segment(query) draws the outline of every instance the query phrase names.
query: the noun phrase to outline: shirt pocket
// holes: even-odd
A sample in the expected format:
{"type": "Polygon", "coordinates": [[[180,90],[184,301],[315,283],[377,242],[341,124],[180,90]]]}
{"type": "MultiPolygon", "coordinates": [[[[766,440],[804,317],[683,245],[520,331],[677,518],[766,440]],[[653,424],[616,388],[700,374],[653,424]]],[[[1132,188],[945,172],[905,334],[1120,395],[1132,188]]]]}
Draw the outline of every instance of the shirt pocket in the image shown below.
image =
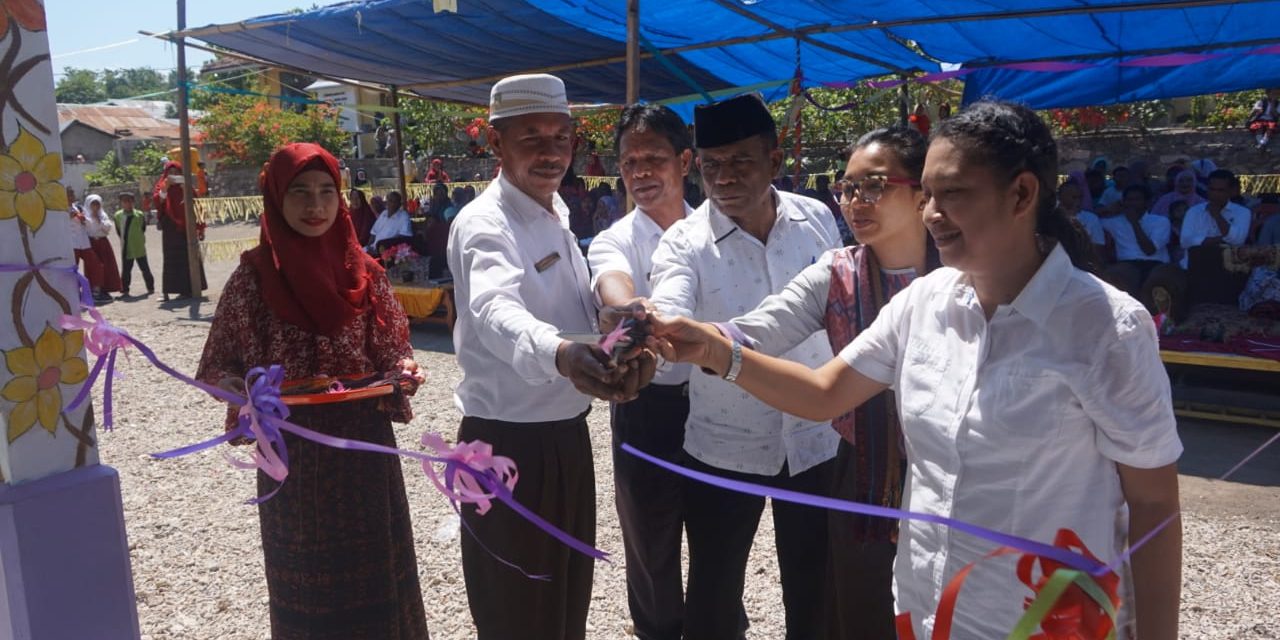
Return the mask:
{"type": "Polygon", "coordinates": [[[896,390],[900,401],[901,410],[906,414],[913,416],[920,416],[929,410],[936,404],[938,391],[940,391],[947,365],[942,349],[919,341],[909,342],[902,366],[902,371],[899,377],[901,382],[896,390]]]}
{"type": "Polygon", "coordinates": [[[1057,438],[1067,407],[1064,401],[1071,393],[1059,372],[1021,363],[995,367],[983,377],[982,386],[990,392],[980,394],[980,406],[985,424],[989,425],[993,434],[1013,440],[1029,439],[1045,441],[1057,438]]]}

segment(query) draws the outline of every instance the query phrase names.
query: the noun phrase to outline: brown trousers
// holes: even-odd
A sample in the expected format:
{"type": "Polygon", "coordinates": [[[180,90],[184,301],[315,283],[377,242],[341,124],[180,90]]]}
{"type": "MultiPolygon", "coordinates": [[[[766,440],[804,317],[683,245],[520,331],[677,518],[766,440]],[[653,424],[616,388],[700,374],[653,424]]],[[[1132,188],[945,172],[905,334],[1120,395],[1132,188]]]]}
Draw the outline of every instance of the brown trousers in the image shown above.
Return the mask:
{"type": "MultiPolygon", "coordinates": [[[[494,503],[492,510],[480,517],[471,506],[463,507],[463,520],[472,533],[462,534],[462,559],[469,604],[479,640],[584,640],[593,579],[594,560],[560,543],[501,503],[494,503]],[[548,581],[532,580],[498,559],[515,564],[529,574],[550,576],[548,581]]],[[[458,435],[458,440],[482,440],[492,445],[495,454],[513,458],[520,474],[513,496],[525,507],[585,543],[595,545],[596,508],[593,458],[585,413],[569,420],[538,423],[513,423],[464,416],[458,435]]]]}

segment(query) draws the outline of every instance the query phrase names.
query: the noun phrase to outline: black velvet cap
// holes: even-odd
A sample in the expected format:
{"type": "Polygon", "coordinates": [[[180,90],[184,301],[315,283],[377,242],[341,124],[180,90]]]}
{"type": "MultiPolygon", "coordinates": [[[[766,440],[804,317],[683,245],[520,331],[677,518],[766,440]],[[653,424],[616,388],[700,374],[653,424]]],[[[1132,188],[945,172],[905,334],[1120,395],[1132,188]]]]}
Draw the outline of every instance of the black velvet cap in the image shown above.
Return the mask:
{"type": "Polygon", "coordinates": [[[756,93],[749,93],[725,100],[695,107],[694,116],[694,146],[698,148],[711,148],[731,144],[763,133],[777,137],[777,127],[762,98],[756,93]]]}

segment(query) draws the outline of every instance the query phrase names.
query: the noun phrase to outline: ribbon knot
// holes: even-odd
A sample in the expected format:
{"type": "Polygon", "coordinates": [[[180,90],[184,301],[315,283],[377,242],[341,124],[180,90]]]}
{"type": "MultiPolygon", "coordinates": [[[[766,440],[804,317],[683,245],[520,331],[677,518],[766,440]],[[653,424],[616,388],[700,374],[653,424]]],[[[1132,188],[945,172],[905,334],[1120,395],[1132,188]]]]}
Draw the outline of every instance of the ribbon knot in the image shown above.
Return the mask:
{"type": "Polygon", "coordinates": [[[503,456],[495,456],[491,445],[482,441],[460,442],[451,448],[438,434],[427,432],[422,435],[422,444],[435,451],[437,456],[444,461],[443,481],[438,473],[432,461],[424,459],[421,463],[424,470],[437,489],[452,501],[475,504],[478,516],[486,514],[492,506],[491,501],[498,498],[494,487],[503,486],[509,494],[514,488],[519,477],[515,462],[510,458],[503,456]],[[460,468],[467,467],[471,472],[460,468]]]}
{"type": "Polygon", "coordinates": [[[228,462],[240,469],[259,469],[280,484],[268,494],[249,500],[250,504],[257,504],[274,496],[282,486],[288,474],[288,454],[279,424],[288,418],[290,411],[280,397],[280,388],[284,381],[284,371],[280,365],[272,365],[266,368],[258,367],[251,369],[244,378],[247,400],[239,410],[237,428],[232,432],[241,437],[251,438],[255,441],[251,463],[228,455],[228,462]]]}
{"type": "Polygon", "coordinates": [[[115,370],[116,354],[121,349],[128,348],[133,342],[131,337],[122,329],[107,322],[98,309],[91,306],[86,308],[91,320],[71,315],[62,315],[59,320],[59,326],[65,330],[81,330],[84,334],[84,345],[87,351],[96,356],[95,364],[88,377],[75,397],[67,404],[67,410],[73,410],[86,400],[98,376],[105,366],[107,376],[104,383],[103,430],[110,431],[113,427],[112,394],[112,381],[119,376],[115,370]]]}

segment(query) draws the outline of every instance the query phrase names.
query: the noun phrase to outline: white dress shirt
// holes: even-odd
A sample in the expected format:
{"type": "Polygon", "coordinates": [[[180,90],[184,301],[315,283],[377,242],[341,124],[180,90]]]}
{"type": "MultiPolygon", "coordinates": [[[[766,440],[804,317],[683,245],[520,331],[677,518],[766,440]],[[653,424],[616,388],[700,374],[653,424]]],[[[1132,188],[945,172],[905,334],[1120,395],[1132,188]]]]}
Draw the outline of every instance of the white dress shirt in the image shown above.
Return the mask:
{"type": "MultiPolygon", "coordinates": [[[[653,257],[653,304],[664,313],[707,321],[725,321],[755,308],[766,296],[779,291],[829,249],[840,246],[840,237],[828,208],[817,200],[774,190],[777,218],[765,244],[746,232],[706,200],[693,214],[666,230],[653,257]]],[[[721,469],[768,476],[778,475],[785,463],[792,476],[834,457],[839,438],[828,422],[813,422],[783,414],[754,398],[734,384],[693,369],[690,380],[690,414],[686,427],[685,450],[698,460],[721,469]]],[[[783,356],[806,365],[818,367],[833,356],[824,331],[814,334],[783,356]]]]}
{"type": "MultiPolygon", "coordinates": [[[[601,302],[597,289],[601,275],[612,272],[619,272],[631,278],[636,296],[650,298],[652,293],[650,278],[653,268],[653,257],[663,233],[663,229],[638,207],[592,239],[588,252],[588,261],[592,272],[591,289],[596,292],[596,302],[601,302]]],[[[655,375],[651,383],[663,385],[679,385],[688,382],[691,364],[672,364],[662,367],[655,375]]],[[[686,217],[694,211],[686,202],[683,209],[686,217]]]]}
{"type": "Polygon", "coordinates": [[[1075,217],[1081,224],[1089,236],[1091,243],[1097,245],[1105,245],[1106,241],[1104,231],[1104,227],[1098,215],[1090,211],[1079,211],[1075,217]]]}
{"type": "Polygon", "coordinates": [[[371,241],[371,246],[376,246],[380,241],[392,238],[413,235],[410,216],[406,210],[402,208],[392,214],[387,211],[380,213],[377,217],[370,231],[371,241]]]}
{"type": "MultiPolygon", "coordinates": [[[[1208,211],[1208,202],[1203,202],[1188,209],[1183,220],[1180,235],[1181,246],[1185,249],[1200,246],[1208,239],[1222,237],[1225,244],[1236,246],[1244,245],[1251,223],[1252,214],[1247,208],[1229,201],[1222,210],[1222,214],[1229,224],[1229,229],[1224,237],[1220,232],[1218,226],[1208,211]]],[[[1183,269],[1188,269],[1188,259],[1185,253],[1180,263],[1183,269]]]]}
{"type": "Polygon", "coordinates": [[[1155,254],[1146,254],[1138,243],[1136,235],[1129,220],[1122,214],[1102,219],[1103,228],[1113,237],[1117,261],[1144,260],[1165,263],[1170,262],[1168,247],[1171,237],[1171,223],[1167,217],[1155,215],[1148,212],[1143,214],[1139,221],[1140,226],[1156,248],[1155,254]]]}
{"type": "Polygon", "coordinates": [[[512,422],[543,422],[572,418],[586,411],[592,401],[556,370],[555,355],[562,341],[557,332],[587,333],[596,331],[595,310],[590,298],[588,268],[568,224],[568,209],[559,195],[553,195],[553,211],[549,211],[500,176],[473,201],[465,206],[451,225],[448,247],[448,266],[454,277],[454,291],[458,316],[453,335],[463,379],[455,389],[455,404],[463,415],[512,422]]]}
{"type": "MultiPolygon", "coordinates": [[[[1169,381],[1160,360],[1155,325],[1141,303],[1075,267],[1059,245],[1012,303],[999,306],[989,321],[962,272],[945,267],[919,279],[887,304],[874,323],[839,354],[841,358],[860,373],[895,388],[910,467],[903,508],[950,517],[1051,544],[1059,528],[1073,528],[1096,557],[1108,561],[1116,556],[1128,522],[1116,464],[1153,469],[1176,462],[1182,450],[1171,405],[1169,381]]],[[[918,638],[930,637],[941,592],[958,570],[996,548],[995,544],[937,525],[911,521],[902,523],[895,569],[896,607],[911,614],[918,638]]],[[[1023,598],[1032,594],[1015,576],[1013,557],[982,561],[969,575],[956,611],[953,638],[1004,638],[1024,611],[1023,598]]]]}

